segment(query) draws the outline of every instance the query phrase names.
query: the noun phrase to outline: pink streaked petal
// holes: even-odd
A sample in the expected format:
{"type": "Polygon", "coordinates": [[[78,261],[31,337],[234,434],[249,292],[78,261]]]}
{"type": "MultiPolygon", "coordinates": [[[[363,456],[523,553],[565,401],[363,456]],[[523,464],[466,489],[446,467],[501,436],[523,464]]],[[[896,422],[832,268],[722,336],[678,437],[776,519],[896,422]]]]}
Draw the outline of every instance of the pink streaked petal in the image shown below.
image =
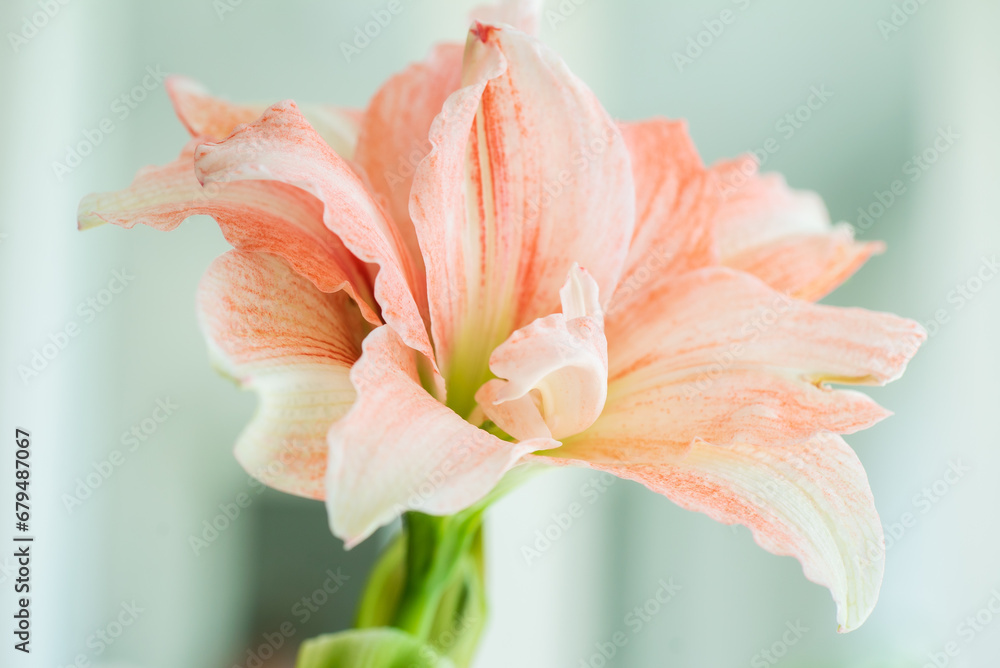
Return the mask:
{"type": "Polygon", "coordinates": [[[530,393],[514,398],[502,398],[502,394],[507,386],[507,381],[500,379],[489,380],[477,391],[475,398],[485,416],[506,433],[519,440],[534,438],[553,438],[552,430],[544,417],[541,397],[530,393]]]}
{"type": "Polygon", "coordinates": [[[166,89],[178,117],[193,137],[199,137],[220,140],[228,136],[238,126],[256,120],[268,105],[262,104],[235,104],[223,99],[214,97],[198,82],[185,76],[173,75],[166,79],[166,89]]]}
{"type": "Polygon", "coordinates": [[[791,190],[780,174],[757,174],[757,163],[751,156],[717,164],[713,169],[723,201],[715,220],[715,234],[722,263],[754,274],[776,289],[798,298],[815,301],[830,293],[861,267],[868,258],[883,251],[885,246],[879,242],[856,242],[848,224],[832,225],[827,210],[820,197],[812,192],[791,190]]]}
{"type": "Polygon", "coordinates": [[[470,16],[471,20],[489,24],[508,24],[519,30],[532,35],[537,35],[540,24],[543,4],[542,0],[501,0],[495,3],[480,5],[473,10],[470,16]]]}
{"type": "Polygon", "coordinates": [[[880,385],[898,378],[926,335],[917,323],[893,315],[856,308],[843,308],[813,304],[778,293],[755,277],[726,268],[709,268],[651,284],[642,308],[635,308],[606,319],[611,379],[613,383],[628,376],[659,377],[666,373],[686,374],[721,364],[727,368],[786,369],[810,383],[835,382],[880,385]]]}
{"type": "MultiPolygon", "coordinates": [[[[689,510],[704,513],[720,523],[747,525],[759,545],[773,554],[798,558],[808,579],[829,589],[837,606],[839,632],[854,631],[868,618],[877,600],[884,569],[884,536],[865,471],[853,450],[838,436],[826,433],[791,447],[770,447],[745,444],[722,446],[696,443],[681,457],[624,465],[572,461],[640,483],[689,510]]],[[[542,457],[530,457],[537,462],[546,460],[542,457]]]]}
{"type": "Polygon", "coordinates": [[[601,415],[607,395],[607,348],[596,282],[583,270],[574,266],[561,293],[563,313],[541,318],[515,332],[492,353],[489,368],[500,378],[489,381],[477,392],[476,399],[486,416],[507,433],[521,440],[538,437],[562,439],[585,430],[601,415]]]}
{"type": "Polygon", "coordinates": [[[589,461],[627,464],[644,462],[654,457],[683,453],[695,443],[726,444],[746,442],[782,446],[803,442],[819,431],[851,433],[867,428],[892,414],[860,392],[819,387],[782,370],[731,368],[717,375],[706,366],[686,374],[672,374],[661,379],[625,379],[611,384],[605,408],[593,425],[583,433],[565,440],[560,455],[589,461]]]}
{"type": "Polygon", "coordinates": [[[721,199],[714,177],[704,166],[690,137],[685,122],[662,119],[652,119],[647,121],[619,124],[630,153],[636,193],[636,221],[625,270],[608,311],[609,315],[630,307],[634,300],[642,300],[645,286],[653,275],[678,274],[719,263],[714,241],[713,224],[721,199]]]}
{"type": "Polygon", "coordinates": [[[216,364],[243,387],[257,392],[260,402],[256,415],[240,436],[235,451],[238,460],[250,474],[270,486],[289,493],[323,499],[328,427],[347,412],[356,395],[348,373],[360,355],[362,339],[369,328],[346,293],[322,293],[275,255],[231,251],[214,261],[200,283],[198,294],[199,319],[216,364]]]}
{"type": "Polygon", "coordinates": [[[303,104],[301,110],[302,114],[313,128],[339,156],[346,160],[353,160],[360,130],[361,112],[356,109],[350,109],[329,105],[303,104]]]}
{"type": "Polygon", "coordinates": [[[351,547],[405,511],[412,510],[438,515],[453,514],[481,500],[526,453],[559,445],[545,438],[517,443],[505,442],[468,423],[429,394],[420,384],[417,357],[389,326],[377,328],[364,342],[364,354],[350,374],[359,396],[349,413],[332,427],[329,434],[330,455],[327,479],[327,504],[332,531],[351,547]]]}
{"type": "Polygon", "coordinates": [[[409,197],[416,167],[431,149],[427,136],[432,123],[449,95],[460,86],[462,67],[462,47],[456,43],[436,46],[424,62],[417,63],[389,79],[373,97],[363,115],[355,160],[366,174],[373,189],[397,224],[401,235],[417,265],[421,287],[424,291],[423,262],[414,228],[409,213],[409,197]]]}
{"type": "Polygon", "coordinates": [[[564,443],[565,456],[623,462],[641,462],[657,451],[680,453],[697,441],[719,444],[738,442],[787,446],[807,439],[819,431],[847,433],[868,427],[889,414],[862,393],[828,388],[827,383],[883,384],[898,377],[926,335],[917,323],[887,314],[817,305],[789,298],[774,291],[754,277],[724,268],[710,268],[654,283],[646,294],[642,307],[620,312],[606,321],[610,370],[608,400],[603,414],[590,429],[564,443]]]}
{"type": "Polygon", "coordinates": [[[592,94],[552,52],[532,38],[513,29],[476,24],[470,34],[465,53],[463,88],[453,93],[431,128],[430,138],[434,148],[417,169],[409,208],[423,249],[431,306],[431,321],[439,363],[451,385],[476,390],[488,377],[488,355],[515,330],[558,309],[557,293],[574,261],[589,269],[604,296],[610,296],[620,274],[631,238],[635,200],[626,147],[619,131],[592,94]]]}
{"type": "Polygon", "coordinates": [[[825,234],[793,235],[725,258],[726,265],[756,276],[778,291],[785,292],[796,298],[811,301],[818,301],[844,282],[860,268],[871,256],[883,253],[886,246],[881,242],[855,242],[851,226],[845,223],[834,226],[825,234]]]}
{"type": "MultiPolygon", "coordinates": [[[[267,108],[267,104],[236,104],[211,95],[201,84],[190,78],[175,75],[167,78],[166,88],[177,115],[193,137],[200,137],[218,141],[227,138],[239,125],[254,122],[267,108]]],[[[314,128],[337,153],[346,159],[351,159],[357,141],[359,117],[357,111],[329,106],[307,105],[303,107],[303,114],[314,128]]]]}
{"type": "Polygon", "coordinates": [[[374,296],[382,310],[382,317],[401,335],[408,345],[433,359],[433,352],[422,313],[425,309],[424,295],[419,290],[413,262],[396,226],[389,220],[357,174],[318,136],[292,102],[284,102],[272,106],[256,121],[239,129],[225,141],[200,145],[195,156],[196,175],[205,184],[219,183],[225,188],[232,182],[277,182],[300,188],[323,203],[323,221],[361,261],[379,265],[374,287],[374,296]]]}
{"type": "Polygon", "coordinates": [[[368,271],[323,223],[323,206],[316,198],[300,189],[279,182],[241,182],[203,187],[195,176],[194,163],[195,150],[201,140],[195,139],[188,143],[178,159],[162,167],[147,167],[139,171],[131,186],[123,191],[87,195],[79,205],[79,228],[86,229],[107,223],[129,228],[141,223],[163,231],[174,229],[190,216],[207,214],[216,220],[228,242],[239,250],[269,252],[284,258],[295,270],[324,292],[347,291],[358,303],[367,319],[375,325],[382,322],[376,311],[368,271]]]}

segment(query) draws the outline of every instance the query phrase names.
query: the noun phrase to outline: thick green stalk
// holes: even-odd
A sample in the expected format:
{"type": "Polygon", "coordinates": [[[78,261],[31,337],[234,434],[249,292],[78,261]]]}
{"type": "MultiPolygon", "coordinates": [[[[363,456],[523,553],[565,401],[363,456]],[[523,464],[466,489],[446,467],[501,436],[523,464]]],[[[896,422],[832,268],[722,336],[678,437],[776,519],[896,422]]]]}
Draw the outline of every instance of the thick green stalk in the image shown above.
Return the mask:
{"type": "Polygon", "coordinates": [[[420,639],[434,642],[430,635],[439,616],[442,599],[448,590],[462,581],[462,562],[468,555],[481,531],[482,511],[472,511],[453,516],[439,517],[410,512],[405,516],[406,548],[404,585],[392,625],[420,639]]]}
{"type": "Polygon", "coordinates": [[[510,472],[486,497],[472,507],[451,516],[435,516],[414,512],[403,515],[403,530],[388,547],[373,569],[359,606],[356,625],[359,630],[394,628],[460,668],[470,665],[480,636],[484,628],[487,614],[483,550],[483,513],[495,501],[544,468],[523,465],[510,472]]]}

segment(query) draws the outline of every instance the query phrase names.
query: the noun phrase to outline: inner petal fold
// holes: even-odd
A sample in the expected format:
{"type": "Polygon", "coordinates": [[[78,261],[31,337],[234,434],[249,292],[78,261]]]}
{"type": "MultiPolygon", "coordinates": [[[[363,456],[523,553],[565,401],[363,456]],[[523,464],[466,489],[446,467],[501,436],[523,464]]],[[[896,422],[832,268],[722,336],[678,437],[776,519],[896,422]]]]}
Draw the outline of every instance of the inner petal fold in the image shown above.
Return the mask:
{"type": "Polygon", "coordinates": [[[476,394],[476,399],[485,415],[504,431],[520,440],[535,438],[566,438],[584,430],[595,421],[603,409],[607,396],[608,360],[598,285],[587,271],[574,264],[560,293],[562,312],[537,319],[514,333],[494,350],[490,358],[490,369],[498,378],[486,382],[476,394]]]}

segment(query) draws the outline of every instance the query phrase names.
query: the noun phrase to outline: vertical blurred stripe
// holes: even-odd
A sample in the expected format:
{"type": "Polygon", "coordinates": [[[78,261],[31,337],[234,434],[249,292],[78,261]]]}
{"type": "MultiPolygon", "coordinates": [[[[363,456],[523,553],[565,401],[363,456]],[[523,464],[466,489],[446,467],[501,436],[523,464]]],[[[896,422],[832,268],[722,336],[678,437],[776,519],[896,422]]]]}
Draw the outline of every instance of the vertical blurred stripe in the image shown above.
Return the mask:
{"type": "MultiPolygon", "coordinates": [[[[39,350],[76,315],[76,303],[99,285],[115,262],[116,248],[113,242],[84,256],[79,251],[74,215],[79,189],[55,179],[50,163],[64,154],[66,143],[82,130],[81,111],[99,103],[93,83],[102,28],[83,3],[60,6],[57,14],[15,54],[7,35],[22,30],[25,18],[41,12],[35,1],[4,2],[0,12],[2,91],[2,161],[0,165],[0,231],[7,235],[0,243],[0,389],[0,436],[3,440],[0,490],[5,506],[11,502],[13,472],[11,440],[15,426],[32,432],[31,531],[37,541],[33,546],[31,606],[33,632],[30,656],[15,652],[8,636],[0,647],[1,664],[17,668],[68,663],[95,623],[88,611],[102,607],[106,579],[112,576],[103,565],[109,516],[91,512],[87,520],[70,522],[58,498],[100,450],[92,435],[115,414],[107,399],[117,387],[114,358],[116,343],[112,337],[97,338],[94,331],[84,331],[53,359],[39,376],[23,382],[16,367],[31,364],[32,350],[39,350]]],[[[2,583],[4,617],[12,611],[12,584],[2,583]]],[[[11,527],[4,521],[2,555],[9,556],[11,527]]]]}

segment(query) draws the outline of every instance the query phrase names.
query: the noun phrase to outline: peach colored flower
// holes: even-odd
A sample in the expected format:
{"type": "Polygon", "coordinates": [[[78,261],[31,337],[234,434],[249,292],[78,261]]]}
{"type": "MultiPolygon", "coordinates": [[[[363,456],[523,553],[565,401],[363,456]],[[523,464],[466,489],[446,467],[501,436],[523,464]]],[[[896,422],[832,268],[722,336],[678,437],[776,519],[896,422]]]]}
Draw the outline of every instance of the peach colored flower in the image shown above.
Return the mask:
{"type": "Polygon", "coordinates": [[[757,175],[749,158],[705,168],[682,123],[660,119],[617,124],[555,53],[523,31],[539,23],[535,2],[513,2],[491,10],[490,23],[474,22],[465,47],[447,43],[383,84],[363,112],[282,102],[268,107],[238,106],[213,98],[187,79],[173,78],[167,86],[178,114],[193,136],[176,162],[143,170],[126,191],[88,196],[80,206],[80,226],[144,224],[167,231],[195,213],[213,216],[235,249],[212,263],[199,289],[199,314],[213,356],[221,369],[260,395],[260,409],[237,442],[236,455],[249,472],[277,489],[327,501],[332,530],[353,545],[406,510],[452,514],[484,498],[507,471],[525,463],[586,466],[630,479],[723,523],[747,525],[768,552],[798,557],[808,578],[832,590],[842,631],[860,626],[875,603],[882,576],[883,535],[862,464],[840,436],[869,427],[889,414],[864,394],[831,387],[830,383],[879,385],[898,377],[924,337],[919,325],[891,315],[810,303],[832,290],[881,246],[854,242],[848,227],[833,227],[816,195],[791,191],[779,177],[757,175]]]}

